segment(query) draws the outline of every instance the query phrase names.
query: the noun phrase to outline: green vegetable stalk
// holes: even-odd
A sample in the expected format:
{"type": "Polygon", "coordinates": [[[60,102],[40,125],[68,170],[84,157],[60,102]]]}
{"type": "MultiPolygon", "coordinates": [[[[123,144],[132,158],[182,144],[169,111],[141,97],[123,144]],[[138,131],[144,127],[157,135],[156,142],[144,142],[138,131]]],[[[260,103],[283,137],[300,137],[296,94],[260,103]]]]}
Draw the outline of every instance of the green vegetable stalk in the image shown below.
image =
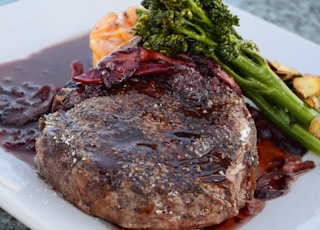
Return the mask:
{"type": "Polygon", "coordinates": [[[143,0],[141,4],[147,9],[138,9],[138,19],[134,30],[136,34],[142,37],[144,47],[153,50],[169,55],[174,55],[178,53],[191,53],[202,54],[211,58],[219,64],[233,77],[241,88],[244,94],[254,102],[266,117],[283,131],[307,148],[320,155],[320,140],[314,136],[320,137],[320,130],[311,134],[308,130],[314,130],[309,127],[313,120],[318,122],[320,114],[316,111],[312,109],[293,93],[286,85],[270,68],[265,58],[261,56],[253,43],[245,40],[236,32],[235,26],[239,26],[239,20],[237,16],[232,15],[227,6],[220,0],[143,0]]]}

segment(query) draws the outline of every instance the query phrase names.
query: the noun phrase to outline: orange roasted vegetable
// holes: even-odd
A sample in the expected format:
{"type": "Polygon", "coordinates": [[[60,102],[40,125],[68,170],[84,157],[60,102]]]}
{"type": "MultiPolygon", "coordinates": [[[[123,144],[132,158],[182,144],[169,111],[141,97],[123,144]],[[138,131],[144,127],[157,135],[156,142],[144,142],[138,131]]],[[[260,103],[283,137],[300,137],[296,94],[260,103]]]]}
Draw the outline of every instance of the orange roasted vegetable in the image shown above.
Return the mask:
{"type": "Polygon", "coordinates": [[[125,11],[117,14],[115,13],[109,13],[99,20],[93,29],[90,34],[90,47],[92,51],[92,62],[94,66],[100,59],[114,50],[120,45],[128,41],[133,37],[133,33],[132,28],[135,24],[137,16],[136,15],[136,11],[137,7],[130,7],[125,11]]]}

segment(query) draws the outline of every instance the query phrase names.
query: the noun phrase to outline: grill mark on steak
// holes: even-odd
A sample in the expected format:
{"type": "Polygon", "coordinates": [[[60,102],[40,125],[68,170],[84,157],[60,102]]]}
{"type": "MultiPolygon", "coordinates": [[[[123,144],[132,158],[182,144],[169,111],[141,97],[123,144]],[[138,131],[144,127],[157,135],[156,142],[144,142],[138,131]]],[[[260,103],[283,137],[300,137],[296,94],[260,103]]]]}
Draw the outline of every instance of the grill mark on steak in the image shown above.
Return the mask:
{"type": "MultiPolygon", "coordinates": [[[[101,90],[102,94],[71,105],[72,109],[65,112],[61,111],[46,115],[40,120],[41,134],[36,143],[37,154],[35,158],[35,164],[40,175],[69,201],[87,213],[101,217],[124,228],[141,229],[191,229],[220,223],[226,219],[235,216],[242,207],[253,197],[255,178],[255,169],[257,165],[256,132],[252,119],[245,105],[239,89],[232,79],[218,66],[201,57],[193,57],[196,67],[177,64],[174,72],[169,75],[132,76],[107,90],[101,90]]],[[[84,86],[86,96],[94,94],[85,90],[92,88],[104,89],[101,85],[93,86],[84,86]]],[[[76,95],[79,91],[69,91],[76,95]]]]}

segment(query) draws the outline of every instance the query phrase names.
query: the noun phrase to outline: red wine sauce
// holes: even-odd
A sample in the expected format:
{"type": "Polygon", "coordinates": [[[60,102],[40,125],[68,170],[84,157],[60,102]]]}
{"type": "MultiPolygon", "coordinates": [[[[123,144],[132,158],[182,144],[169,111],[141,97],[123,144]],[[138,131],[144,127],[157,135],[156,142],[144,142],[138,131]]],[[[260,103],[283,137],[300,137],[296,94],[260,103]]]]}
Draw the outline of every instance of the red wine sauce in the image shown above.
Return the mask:
{"type": "MultiPolygon", "coordinates": [[[[67,42],[50,47],[32,55],[28,58],[3,64],[0,64],[0,109],[1,113],[0,122],[0,144],[2,148],[11,153],[20,159],[32,165],[35,152],[34,146],[35,138],[39,133],[36,118],[34,121],[24,125],[17,125],[16,120],[8,124],[3,124],[15,115],[18,116],[18,112],[24,104],[30,104],[31,98],[34,102],[34,96],[37,92],[41,91],[41,87],[53,85],[58,88],[63,86],[70,78],[70,63],[74,60],[79,60],[88,69],[91,65],[91,53],[88,45],[89,43],[88,35],[83,36],[67,42]],[[8,105],[11,101],[15,101],[14,105],[8,105]]],[[[34,106],[32,109],[37,111],[41,108],[34,106]]],[[[43,94],[39,96],[44,97],[43,94]]]]}

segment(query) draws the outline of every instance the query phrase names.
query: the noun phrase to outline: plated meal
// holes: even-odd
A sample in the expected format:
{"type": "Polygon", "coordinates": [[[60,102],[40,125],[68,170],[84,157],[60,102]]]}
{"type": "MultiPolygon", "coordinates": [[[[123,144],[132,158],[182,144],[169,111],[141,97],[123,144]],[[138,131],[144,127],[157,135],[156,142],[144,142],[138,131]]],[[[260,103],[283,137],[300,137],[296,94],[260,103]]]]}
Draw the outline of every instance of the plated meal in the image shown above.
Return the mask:
{"type": "MultiPolygon", "coordinates": [[[[20,82],[8,75],[3,78],[3,98],[7,98],[1,112],[4,138],[4,149],[23,159],[22,149],[29,151],[30,160],[24,160],[38,173],[32,176],[42,187],[46,182],[53,194],[60,194],[53,199],[64,203],[70,209],[79,214],[87,226],[114,228],[109,222],[120,227],[132,229],[189,229],[260,228],[256,221],[267,214],[269,206],[300,192],[289,191],[293,182],[293,186],[318,172],[318,148],[316,110],[310,107],[281,77],[292,75],[292,70],[262,57],[255,43],[245,40],[232,28],[238,24],[238,20],[221,1],[180,1],[142,1],[142,6],[120,10],[116,13],[107,13],[87,35],[46,50],[32,56],[32,60],[43,59],[46,55],[70,53],[72,44],[84,47],[85,58],[79,53],[80,60],[70,61],[71,73],[63,78],[57,77],[50,83],[40,82],[30,78],[25,82],[20,82]],[[211,27],[214,21],[206,21],[209,13],[214,12],[222,27],[211,27]],[[305,129],[311,120],[311,129],[305,129]],[[212,35],[221,32],[226,34],[217,36],[212,35]],[[243,94],[252,100],[245,99],[243,94]]],[[[312,201],[307,209],[313,212],[319,209],[312,201]]],[[[250,17],[242,12],[231,8],[242,18],[250,17]]],[[[282,226],[297,226],[295,220],[282,226]]],[[[4,71],[13,65],[8,64],[1,66],[4,71]]],[[[29,61],[12,63],[23,66],[29,61]]],[[[305,76],[295,72],[294,78],[305,76]]],[[[28,186],[35,182],[27,181],[28,186]]]]}

